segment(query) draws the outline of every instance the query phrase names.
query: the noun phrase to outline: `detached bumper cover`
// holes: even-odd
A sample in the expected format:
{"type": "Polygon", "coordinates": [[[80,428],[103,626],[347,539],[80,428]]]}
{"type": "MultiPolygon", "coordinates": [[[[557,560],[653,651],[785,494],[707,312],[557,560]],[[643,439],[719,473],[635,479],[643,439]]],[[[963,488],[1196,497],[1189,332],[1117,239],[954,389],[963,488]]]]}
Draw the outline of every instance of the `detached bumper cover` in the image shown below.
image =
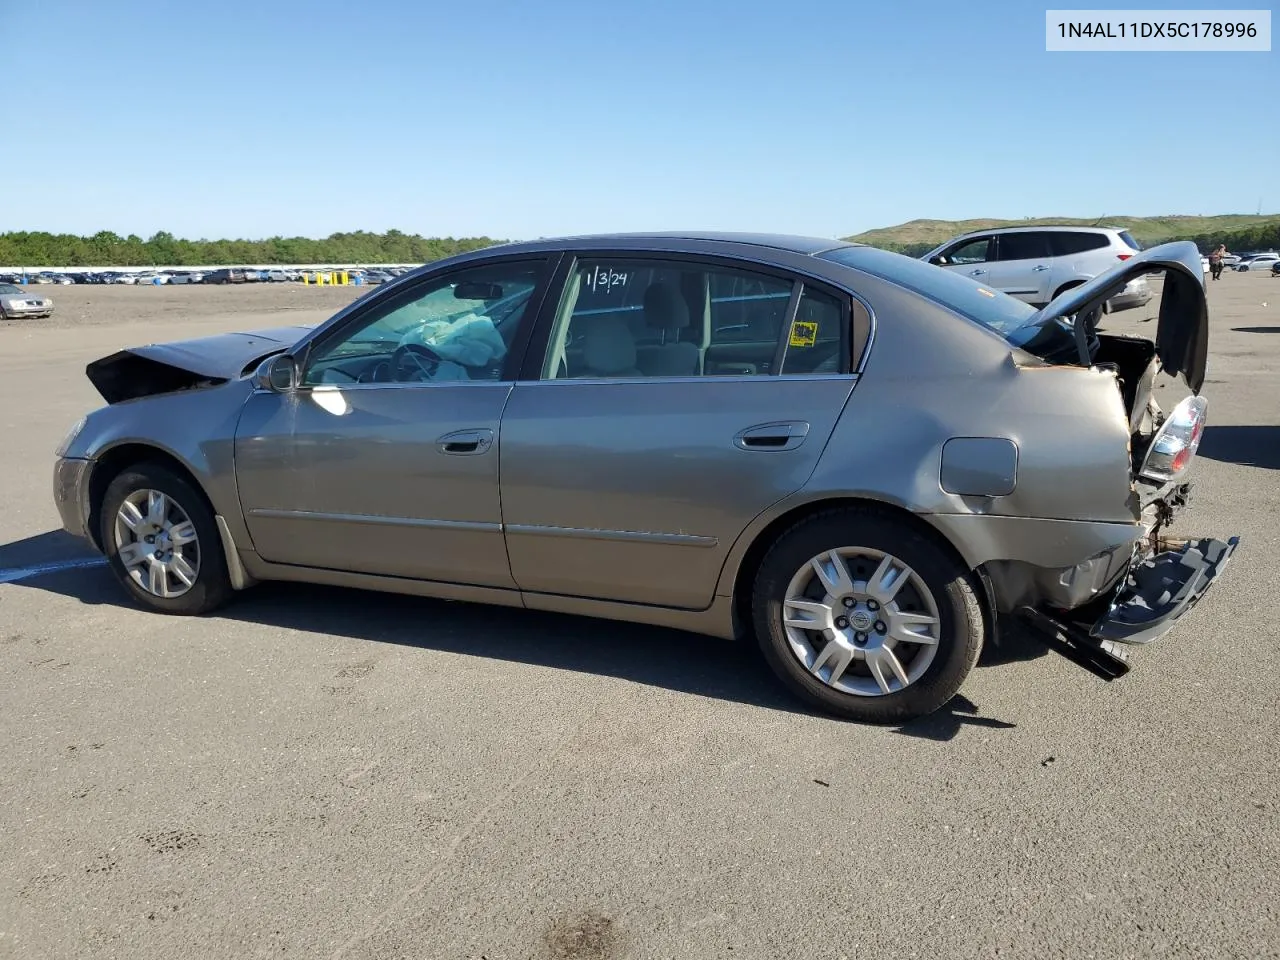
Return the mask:
{"type": "Polygon", "coordinates": [[[1202,598],[1228,563],[1239,543],[1238,536],[1225,541],[1209,538],[1186,541],[1176,548],[1156,553],[1132,567],[1108,613],[1090,628],[1089,634],[1096,641],[1112,641],[1129,644],[1145,644],[1160,638],[1172,628],[1177,620],[1202,598]]]}

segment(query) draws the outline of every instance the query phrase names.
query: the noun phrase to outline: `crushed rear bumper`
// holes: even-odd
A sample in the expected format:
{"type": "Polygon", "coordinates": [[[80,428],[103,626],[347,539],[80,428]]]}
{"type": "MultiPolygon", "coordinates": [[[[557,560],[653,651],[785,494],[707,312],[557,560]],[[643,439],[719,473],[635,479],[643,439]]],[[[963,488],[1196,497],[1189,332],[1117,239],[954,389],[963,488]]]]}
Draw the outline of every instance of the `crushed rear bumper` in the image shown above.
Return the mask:
{"type": "Polygon", "coordinates": [[[1226,541],[1210,538],[1191,540],[1163,540],[1148,556],[1134,558],[1104,613],[1092,620],[1076,618],[1086,611],[1061,612],[1042,608],[1024,608],[1021,612],[1024,621],[1042,631],[1057,650],[1108,681],[1128,672],[1126,646],[1147,644],[1165,635],[1210,589],[1229,562],[1239,543],[1239,536],[1226,541]]]}

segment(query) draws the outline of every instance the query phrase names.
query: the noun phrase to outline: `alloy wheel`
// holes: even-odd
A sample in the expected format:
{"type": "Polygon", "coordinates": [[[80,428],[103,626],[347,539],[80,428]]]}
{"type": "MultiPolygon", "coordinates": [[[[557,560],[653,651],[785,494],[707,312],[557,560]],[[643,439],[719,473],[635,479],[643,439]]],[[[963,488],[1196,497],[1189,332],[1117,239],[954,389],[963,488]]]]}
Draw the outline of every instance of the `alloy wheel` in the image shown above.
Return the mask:
{"type": "Polygon", "coordinates": [[[163,599],[172,599],[184,595],[195,585],[200,569],[200,555],[198,535],[189,515],[177,501],[159,490],[141,489],[128,494],[118,509],[114,526],[116,554],[132,580],[145,592],[163,599]]]}
{"type": "Polygon", "coordinates": [[[938,605],[930,589],[916,571],[893,555],[869,548],[843,547],[818,554],[796,572],[787,587],[782,612],[784,630],[792,653],[812,676],[837,691],[858,696],[883,696],[903,690],[923,677],[937,653],[941,627],[938,605]]]}

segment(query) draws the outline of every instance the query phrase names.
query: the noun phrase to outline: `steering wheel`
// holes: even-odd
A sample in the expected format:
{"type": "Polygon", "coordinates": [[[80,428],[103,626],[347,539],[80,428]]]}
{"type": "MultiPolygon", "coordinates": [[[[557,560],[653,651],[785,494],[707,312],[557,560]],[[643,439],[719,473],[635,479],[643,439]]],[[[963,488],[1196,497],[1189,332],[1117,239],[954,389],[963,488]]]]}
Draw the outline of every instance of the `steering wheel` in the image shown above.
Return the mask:
{"type": "Polygon", "coordinates": [[[433,377],[442,358],[430,348],[417,343],[405,343],[396,348],[389,361],[391,379],[396,382],[405,382],[415,379],[415,374],[423,375],[427,378],[433,377]]]}

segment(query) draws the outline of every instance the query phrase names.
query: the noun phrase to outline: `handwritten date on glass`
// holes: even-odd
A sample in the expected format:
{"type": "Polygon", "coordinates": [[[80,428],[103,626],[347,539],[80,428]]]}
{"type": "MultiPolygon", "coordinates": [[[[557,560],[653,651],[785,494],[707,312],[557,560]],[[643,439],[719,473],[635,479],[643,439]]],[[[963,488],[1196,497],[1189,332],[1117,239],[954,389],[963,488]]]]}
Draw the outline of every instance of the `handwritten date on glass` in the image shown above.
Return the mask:
{"type": "Polygon", "coordinates": [[[621,272],[605,267],[596,266],[593,270],[584,276],[584,282],[593,293],[599,290],[607,294],[615,288],[625,288],[629,275],[625,272],[621,272]]]}

